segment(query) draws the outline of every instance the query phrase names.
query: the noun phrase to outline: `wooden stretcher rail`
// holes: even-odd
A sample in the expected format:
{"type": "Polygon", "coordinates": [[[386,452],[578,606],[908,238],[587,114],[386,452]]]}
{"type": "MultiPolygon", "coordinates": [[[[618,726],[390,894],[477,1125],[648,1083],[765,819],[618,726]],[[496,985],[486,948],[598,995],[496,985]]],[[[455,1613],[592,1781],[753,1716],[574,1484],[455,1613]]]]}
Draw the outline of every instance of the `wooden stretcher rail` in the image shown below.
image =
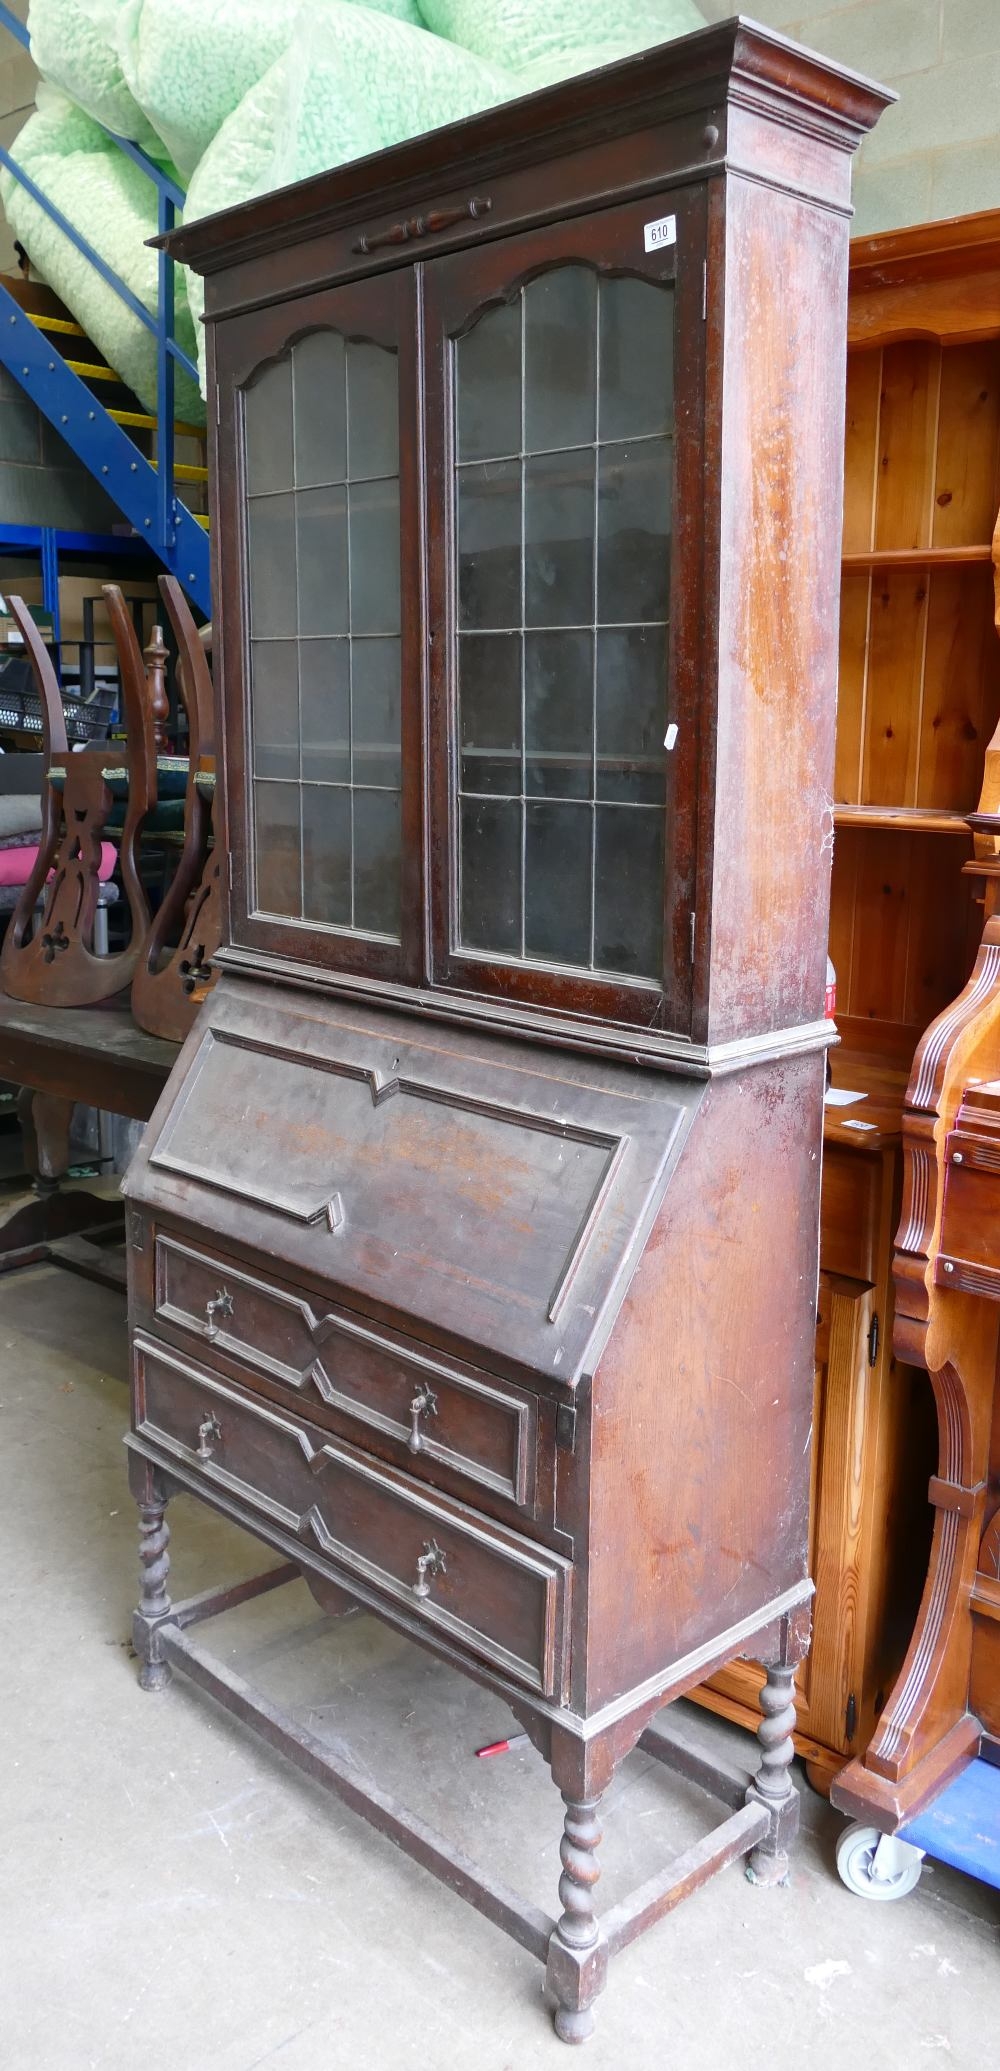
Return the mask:
{"type": "MultiPolygon", "coordinates": [[[[366,1775],[347,1754],[333,1750],[233,1670],[214,1659],[186,1635],[188,1627],[216,1617],[255,1597],[300,1577],[298,1567],[288,1562],[251,1579],[174,1605],[156,1631],[160,1656],[245,1724],[252,1726],[278,1753],[327,1790],[544,1964],[556,1922],[474,1861],[366,1775]]],[[[666,1864],[607,1913],[601,1924],[601,1944],[609,1956],[627,1945],[717,1873],[749,1853],[768,1831],[771,1815],[759,1798],[745,1802],[749,1780],[711,1762],[673,1733],[653,1726],[641,1738],[642,1749],[721,1800],[738,1805],[729,1817],[666,1864]]]]}

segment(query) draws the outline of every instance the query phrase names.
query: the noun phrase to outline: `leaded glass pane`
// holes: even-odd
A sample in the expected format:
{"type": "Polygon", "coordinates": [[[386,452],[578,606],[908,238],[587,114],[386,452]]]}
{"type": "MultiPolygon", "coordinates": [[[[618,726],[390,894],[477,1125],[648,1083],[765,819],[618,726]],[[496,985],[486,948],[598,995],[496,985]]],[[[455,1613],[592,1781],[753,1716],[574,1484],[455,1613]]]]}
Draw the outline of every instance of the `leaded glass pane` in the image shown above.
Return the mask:
{"type": "Polygon", "coordinates": [[[461,800],[461,837],[463,861],[461,884],[461,937],[466,946],[518,956],[521,952],[522,921],[521,848],[521,801],[501,798],[469,797],[461,800]]]}
{"type": "Polygon", "coordinates": [[[352,905],[351,832],[351,794],[348,787],[307,783],[300,790],[303,843],[303,917],[346,927],[351,925],[352,905]]]}
{"type": "Polygon", "coordinates": [[[525,449],[533,452],[594,442],[596,431],[597,275],[587,268],[567,267],[547,272],[527,284],[523,292],[525,449]]]}
{"type": "Polygon", "coordinates": [[[594,635],[589,631],[528,632],[524,645],[525,735],[525,793],[530,796],[591,799],[593,788],[594,635]]]}
{"type": "Polygon", "coordinates": [[[294,370],[295,430],[295,480],[299,488],[341,482],[346,478],[347,403],[344,340],[336,333],[326,331],[309,334],[297,343],[287,365],[294,370]]]}
{"type": "Polygon", "coordinates": [[[294,781],[298,776],[299,754],[298,684],[295,649],[291,642],[279,640],[262,640],[253,643],[254,710],[253,773],[260,778],[294,781]]]}
{"type": "Polygon", "coordinates": [[[460,643],[461,787],[468,794],[498,793],[519,796],[522,788],[521,634],[467,634],[460,643]]]}
{"type": "Polygon", "coordinates": [[[521,464],[519,460],[467,465],[460,470],[458,488],[459,623],[463,630],[488,630],[522,625],[522,559],[521,464]]]}
{"type": "Polygon", "coordinates": [[[293,916],[300,912],[302,896],[301,858],[301,830],[297,788],[285,782],[257,780],[254,785],[255,822],[257,833],[256,873],[258,904],[266,910],[280,916],[293,916]]]}
{"type": "Polygon", "coordinates": [[[524,464],[524,515],[525,623],[534,627],[591,624],[594,613],[594,534],[595,530],[594,449],[526,456],[524,464]]]}
{"type": "Polygon", "coordinates": [[[490,323],[478,323],[463,342],[458,374],[457,415],[457,440],[460,460],[466,462],[489,456],[520,453],[521,445],[521,305],[518,299],[493,313],[490,323]]]}

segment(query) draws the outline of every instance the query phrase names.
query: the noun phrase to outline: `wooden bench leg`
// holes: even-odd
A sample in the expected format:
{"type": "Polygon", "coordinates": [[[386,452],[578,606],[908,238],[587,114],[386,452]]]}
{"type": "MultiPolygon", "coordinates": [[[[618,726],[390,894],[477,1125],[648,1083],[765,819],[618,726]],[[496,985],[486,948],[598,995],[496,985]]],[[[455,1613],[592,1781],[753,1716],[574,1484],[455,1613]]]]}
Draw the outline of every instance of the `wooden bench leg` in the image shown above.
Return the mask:
{"type": "Polygon", "coordinates": [[[40,1200],[45,1200],[56,1192],[70,1165],[70,1134],[74,1104],[70,1099],[21,1087],[17,1104],[26,1168],[33,1180],[33,1190],[40,1200]]]}
{"type": "Polygon", "coordinates": [[[81,1233],[113,1233],[119,1222],[124,1227],[123,1210],[118,1202],[103,1199],[82,1186],[67,1190],[62,1185],[71,1163],[70,1132],[75,1101],[64,1096],[40,1092],[25,1085],[17,1098],[25,1167],[31,1181],[30,1196],[20,1190],[0,1211],[0,1274],[47,1259],[58,1239],[81,1233]]]}

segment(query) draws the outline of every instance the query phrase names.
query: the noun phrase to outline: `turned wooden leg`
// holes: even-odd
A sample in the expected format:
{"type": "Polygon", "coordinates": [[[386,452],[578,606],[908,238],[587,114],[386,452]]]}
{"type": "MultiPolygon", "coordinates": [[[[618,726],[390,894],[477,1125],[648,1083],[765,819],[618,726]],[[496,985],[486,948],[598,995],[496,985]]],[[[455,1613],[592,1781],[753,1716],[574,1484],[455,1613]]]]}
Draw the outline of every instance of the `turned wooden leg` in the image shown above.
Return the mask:
{"type": "Polygon", "coordinates": [[[56,1192],[70,1165],[70,1131],[75,1102],[64,1097],[45,1094],[24,1086],[18,1096],[18,1112],[26,1167],[32,1178],[35,1193],[41,1198],[56,1192]]]}
{"type": "Polygon", "coordinates": [[[563,1792],[566,1809],[560,1852],[563,1869],[558,1888],[563,1911],[549,1941],[546,1973],[546,1988],[555,2002],[554,2023],[557,2035],[566,2043],[582,2043],[594,2030],[593,2004],[605,1985],[607,1969],[607,1950],[594,1909],[593,1892],[601,1872],[595,1855],[603,1834],[597,1814],[600,1799],[574,1800],[563,1792]]]}
{"type": "Polygon", "coordinates": [[[760,1766],[747,1794],[748,1800],[763,1804],[771,1815],[770,1831],[750,1854],[746,1873],[751,1881],[769,1886],[786,1881],[788,1870],[788,1850],[798,1827],[799,1798],[789,1770],[795,1750],[792,1735],[796,1720],[793,1690],[797,1663],[771,1665],[759,1700],[763,1716],[757,1734],[761,1752],[760,1766]]]}
{"type": "Polygon", "coordinates": [[[170,1615],[171,1603],[166,1587],[170,1564],[169,1551],[170,1530],[165,1518],[166,1496],[151,1482],[147,1498],[139,1500],[140,1604],[133,1621],[133,1642],[140,1661],[139,1685],[145,1691],[159,1691],[167,1686],[171,1678],[171,1667],[162,1657],[159,1635],[161,1627],[170,1615]]]}

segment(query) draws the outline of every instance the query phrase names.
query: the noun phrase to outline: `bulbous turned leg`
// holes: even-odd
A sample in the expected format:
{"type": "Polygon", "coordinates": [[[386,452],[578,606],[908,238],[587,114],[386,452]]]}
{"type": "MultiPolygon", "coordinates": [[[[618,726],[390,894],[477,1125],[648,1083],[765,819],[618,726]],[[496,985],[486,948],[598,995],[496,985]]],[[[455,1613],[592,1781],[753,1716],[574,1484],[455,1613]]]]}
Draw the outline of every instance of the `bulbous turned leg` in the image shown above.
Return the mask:
{"type": "Polygon", "coordinates": [[[594,2028],[593,2003],[605,1985],[607,1969],[607,1950],[593,1906],[593,1892],[601,1872],[595,1855],[602,1836],[597,1810],[600,1799],[575,1801],[563,1793],[566,1810],[560,1852],[563,1869],[558,1888],[563,1911],[549,1941],[545,1986],[555,2002],[554,2024],[557,2035],[568,2044],[586,2041],[594,2028]]]}
{"type": "Polygon", "coordinates": [[[759,1802],[770,1812],[770,1830],[751,1852],[746,1869],[750,1881],[770,1886],[786,1881],[788,1872],[788,1849],[798,1828],[799,1798],[789,1772],[794,1753],[793,1733],[796,1717],[793,1693],[796,1664],[771,1666],[759,1700],[763,1716],[756,1735],[761,1749],[760,1767],[747,1793],[748,1802],[759,1802]]]}
{"type": "Polygon", "coordinates": [[[171,1668],[162,1656],[159,1639],[160,1628],[170,1615],[171,1603],[166,1587],[170,1564],[169,1551],[170,1530],[165,1518],[166,1498],[153,1493],[150,1500],[139,1500],[140,1603],[133,1622],[133,1643],[140,1660],[139,1685],[145,1691],[160,1691],[171,1681],[171,1668]]]}

